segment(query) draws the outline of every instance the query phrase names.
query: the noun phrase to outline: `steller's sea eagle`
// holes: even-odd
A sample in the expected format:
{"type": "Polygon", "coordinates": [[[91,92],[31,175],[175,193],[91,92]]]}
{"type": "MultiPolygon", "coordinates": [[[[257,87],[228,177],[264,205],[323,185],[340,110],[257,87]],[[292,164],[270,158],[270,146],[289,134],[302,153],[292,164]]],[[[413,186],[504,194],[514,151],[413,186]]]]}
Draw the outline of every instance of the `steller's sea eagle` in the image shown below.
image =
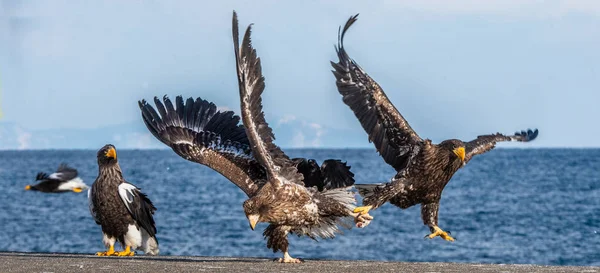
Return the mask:
{"type": "Polygon", "coordinates": [[[88,193],[89,209],[96,223],[102,227],[103,241],[108,250],[104,252],[98,252],[97,256],[133,256],[136,250],[140,250],[149,255],[159,255],[159,249],[156,237],[157,232],[153,216],[156,209],[148,197],[138,188],[125,180],[118,162],[116,150],[113,145],[107,144],[98,151],[97,155],[99,174],[88,193]],[[125,250],[119,252],[114,252],[114,245],[117,240],[125,250]]]}
{"type": "Polygon", "coordinates": [[[56,172],[49,175],[43,172],[39,172],[36,177],[36,181],[41,181],[35,185],[26,185],[25,190],[39,191],[49,193],[60,193],[72,191],[78,193],[89,188],[78,175],[78,171],[64,163],[60,164],[56,172]]]}
{"type": "Polygon", "coordinates": [[[241,51],[238,45],[237,17],[234,11],[233,20],[233,32],[238,70],[242,68],[240,83],[240,95],[247,100],[242,99],[242,112],[251,111],[243,115],[249,122],[250,129],[238,124],[241,118],[230,111],[218,111],[214,104],[200,98],[183,100],[181,96],[176,97],[175,105],[165,96],[162,102],[155,97],[156,110],[144,100],[139,102],[144,122],[151,133],[183,158],[205,165],[220,173],[240,188],[250,198],[242,204],[252,230],[258,222],[270,222],[263,234],[267,240],[267,246],[275,252],[282,251],[284,255],[280,262],[291,263],[301,262],[288,254],[288,233],[315,238],[333,238],[340,230],[338,225],[350,228],[343,220],[350,217],[354,218],[357,226],[362,227],[366,226],[372,218],[366,211],[355,207],[356,200],[350,190],[354,182],[353,174],[344,161],[331,159],[325,160],[320,167],[313,159],[296,158],[290,159],[272,142],[274,138],[262,114],[260,98],[263,81],[258,60],[250,44],[250,27],[246,34],[241,51]],[[265,156],[263,149],[256,150],[252,141],[258,141],[258,145],[267,145],[271,148],[265,156]],[[250,83],[244,74],[258,80],[250,83]],[[251,139],[248,134],[259,137],[251,139]],[[269,158],[265,166],[265,158],[269,158]]]}
{"type": "Polygon", "coordinates": [[[363,206],[371,206],[375,209],[387,202],[404,209],[420,203],[423,223],[430,228],[431,233],[425,237],[432,238],[439,236],[448,241],[454,240],[449,234],[438,227],[438,211],[442,191],[455,172],[467,163],[473,156],[484,153],[494,148],[496,142],[507,141],[529,142],[538,136],[538,129],[518,132],[513,135],[504,135],[499,133],[479,136],[474,140],[466,142],[456,139],[447,140],[435,145],[428,139],[421,139],[389,100],[380,86],[353,60],[349,57],[344,48],[343,39],[346,32],[357,19],[358,14],[349,18],[341,32],[338,32],[338,43],[336,50],[339,59],[338,63],[331,62],[338,90],[344,101],[352,110],[385,162],[394,167],[398,174],[387,184],[355,185],[363,198],[363,206]]]}

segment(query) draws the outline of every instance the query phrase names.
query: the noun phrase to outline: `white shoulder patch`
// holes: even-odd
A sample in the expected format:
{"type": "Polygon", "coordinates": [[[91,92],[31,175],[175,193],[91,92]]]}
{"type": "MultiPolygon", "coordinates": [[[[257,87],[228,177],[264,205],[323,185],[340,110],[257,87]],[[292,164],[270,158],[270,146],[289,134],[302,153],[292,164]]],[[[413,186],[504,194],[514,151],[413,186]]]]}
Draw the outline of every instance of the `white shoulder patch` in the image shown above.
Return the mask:
{"type": "Polygon", "coordinates": [[[139,189],[137,187],[131,184],[127,183],[123,183],[118,186],[118,189],[119,195],[125,205],[130,213],[132,212],[131,208],[131,204],[136,201],[135,200],[135,196],[138,195],[134,192],[139,189]]]}

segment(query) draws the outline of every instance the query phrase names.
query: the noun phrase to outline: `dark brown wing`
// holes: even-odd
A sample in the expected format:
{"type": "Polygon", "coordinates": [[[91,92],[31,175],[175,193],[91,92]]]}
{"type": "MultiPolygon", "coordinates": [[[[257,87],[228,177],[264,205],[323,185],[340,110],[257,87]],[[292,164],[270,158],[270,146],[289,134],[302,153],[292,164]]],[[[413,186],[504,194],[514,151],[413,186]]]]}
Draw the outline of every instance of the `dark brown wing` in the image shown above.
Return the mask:
{"type": "Polygon", "coordinates": [[[343,97],[344,103],[350,107],[369,136],[369,141],[374,143],[377,150],[384,160],[398,171],[404,168],[407,164],[411,153],[417,152],[416,145],[420,144],[422,140],[389,100],[380,86],[370,77],[364,71],[345,51],[343,43],[344,35],[349,28],[357,19],[358,14],[349,18],[343,29],[338,35],[338,44],[336,48],[339,59],[338,63],[331,62],[334,69],[333,73],[336,78],[336,84],[339,92],[343,97]]]}
{"type": "Polygon", "coordinates": [[[143,99],[139,104],[144,122],[149,130],[156,138],[170,147],[179,155],[185,159],[205,165],[220,173],[244,191],[248,196],[252,196],[266,181],[265,171],[253,157],[243,126],[239,125],[239,117],[231,111],[219,112],[214,104],[200,98],[195,99],[187,98],[185,105],[181,96],[176,97],[176,108],[166,96],[163,98],[164,104],[155,96],[154,100],[157,111],[143,99]]]}
{"type": "Polygon", "coordinates": [[[323,162],[321,166],[321,172],[324,180],[323,184],[325,189],[331,189],[347,187],[354,185],[354,174],[350,170],[351,166],[347,166],[346,162],[342,162],[341,160],[332,159],[328,159],[323,162]]]}
{"type": "Polygon", "coordinates": [[[467,163],[473,156],[484,153],[494,148],[497,142],[505,141],[509,141],[528,142],[534,140],[538,135],[538,129],[533,130],[529,129],[526,131],[517,132],[513,135],[508,136],[498,133],[489,135],[485,135],[479,136],[475,139],[465,144],[465,158],[464,162],[467,163]]]}
{"type": "Polygon", "coordinates": [[[234,47],[239,88],[243,123],[255,157],[266,170],[270,182],[274,183],[275,188],[287,183],[295,183],[303,185],[302,174],[298,173],[292,161],[283,152],[278,146],[273,143],[275,137],[271,129],[265,119],[262,107],[261,95],[265,88],[264,78],[261,71],[261,63],[251,43],[251,25],[248,26],[243,39],[241,48],[239,44],[239,37],[237,16],[235,12],[233,14],[232,27],[234,47]]]}

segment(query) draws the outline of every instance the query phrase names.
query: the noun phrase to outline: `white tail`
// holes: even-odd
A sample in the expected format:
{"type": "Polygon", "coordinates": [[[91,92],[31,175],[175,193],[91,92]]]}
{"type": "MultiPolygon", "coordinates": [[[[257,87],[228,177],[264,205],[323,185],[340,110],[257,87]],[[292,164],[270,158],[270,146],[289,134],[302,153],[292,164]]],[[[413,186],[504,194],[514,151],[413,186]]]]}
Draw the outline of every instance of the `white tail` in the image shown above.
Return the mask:
{"type": "Polygon", "coordinates": [[[140,228],[142,235],[142,244],[140,248],[146,255],[158,255],[159,253],[159,248],[157,239],[155,237],[151,237],[143,228],[140,228]]]}

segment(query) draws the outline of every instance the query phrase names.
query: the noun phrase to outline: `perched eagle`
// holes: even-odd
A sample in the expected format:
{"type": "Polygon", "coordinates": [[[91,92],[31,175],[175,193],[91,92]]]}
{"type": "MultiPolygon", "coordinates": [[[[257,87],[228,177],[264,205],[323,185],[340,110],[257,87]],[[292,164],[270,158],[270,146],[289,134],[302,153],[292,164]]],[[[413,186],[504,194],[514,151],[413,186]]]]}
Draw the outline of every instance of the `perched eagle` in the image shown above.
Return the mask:
{"type": "Polygon", "coordinates": [[[442,191],[455,172],[467,163],[473,156],[484,153],[494,148],[496,142],[507,141],[529,142],[538,136],[538,129],[518,132],[514,135],[503,135],[499,133],[479,136],[474,140],[467,142],[455,139],[446,140],[438,144],[432,144],[429,139],[421,139],[389,100],[380,86],[371,78],[364,71],[345,51],[343,43],[344,34],[355,21],[358,14],[349,19],[338,37],[337,53],[339,59],[338,63],[331,62],[339,93],[343,96],[343,100],[352,110],[385,162],[394,167],[397,173],[390,182],[382,185],[354,185],[364,198],[363,205],[376,208],[387,202],[404,209],[420,203],[423,223],[430,228],[431,233],[427,237],[432,238],[439,236],[450,241],[454,240],[449,234],[438,227],[438,211],[442,191]]]}
{"type": "MultiPolygon", "coordinates": [[[[267,246],[275,252],[282,251],[284,255],[280,262],[291,263],[301,262],[289,256],[287,235],[291,233],[301,236],[308,236],[313,239],[324,238],[333,238],[340,230],[338,225],[350,228],[343,220],[348,217],[354,217],[358,227],[365,226],[373,218],[360,208],[355,211],[355,197],[349,190],[354,183],[353,175],[346,163],[332,159],[327,160],[319,167],[315,160],[300,158],[289,159],[278,147],[272,144],[273,136],[262,114],[260,98],[263,83],[258,60],[250,44],[250,29],[248,29],[241,53],[238,44],[237,18],[234,11],[233,20],[233,32],[238,68],[246,66],[248,70],[238,71],[260,80],[259,85],[244,85],[249,79],[244,76],[240,79],[240,91],[242,96],[250,99],[242,102],[242,110],[251,112],[244,115],[251,129],[238,124],[241,118],[230,111],[218,111],[214,104],[200,98],[183,100],[181,96],[176,97],[175,105],[165,96],[162,102],[155,97],[156,110],[143,99],[139,104],[145,124],[153,135],[183,158],[205,165],[220,173],[244,191],[249,198],[244,203],[243,208],[253,230],[258,222],[266,222],[270,223],[263,233],[267,241],[267,246]],[[257,156],[253,146],[269,146],[268,153],[257,156]],[[247,135],[256,136],[251,139],[247,135]]],[[[256,151],[262,153],[266,151],[261,148],[256,151]]]]}
{"type": "Polygon", "coordinates": [[[97,154],[99,169],[99,174],[88,193],[89,206],[90,212],[97,224],[101,226],[103,234],[103,241],[108,250],[104,252],[98,252],[97,256],[133,256],[136,250],[140,250],[149,255],[159,255],[158,241],[155,236],[157,232],[153,216],[156,209],[150,200],[140,189],[124,180],[121,169],[118,163],[116,148],[109,144],[99,150],[97,154]],[[114,252],[114,245],[118,240],[124,249],[120,252],[114,252]]]}
{"type": "Polygon", "coordinates": [[[41,181],[35,185],[29,185],[25,186],[25,190],[39,191],[43,192],[52,193],[60,193],[73,191],[79,193],[88,188],[87,184],[84,184],[82,179],[78,177],[78,171],[74,169],[63,163],[58,168],[56,172],[49,175],[43,172],[39,172],[36,177],[36,181],[41,181]]]}

